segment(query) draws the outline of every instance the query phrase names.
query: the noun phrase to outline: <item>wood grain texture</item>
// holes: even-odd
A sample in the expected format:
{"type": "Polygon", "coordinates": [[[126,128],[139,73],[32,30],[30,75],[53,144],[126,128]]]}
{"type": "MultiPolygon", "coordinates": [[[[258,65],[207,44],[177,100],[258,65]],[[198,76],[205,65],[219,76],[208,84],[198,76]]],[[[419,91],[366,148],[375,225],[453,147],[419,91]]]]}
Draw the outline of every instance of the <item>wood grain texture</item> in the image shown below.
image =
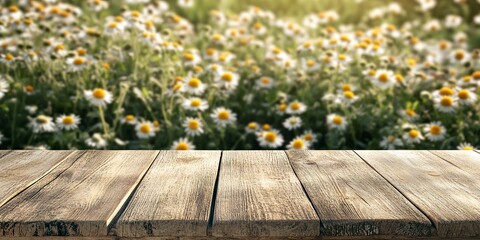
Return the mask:
{"type": "Polygon", "coordinates": [[[428,218],[424,215],[381,176],[377,173],[352,151],[287,151],[288,156],[294,170],[299,178],[312,202],[321,220],[321,236],[368,236],[372,235],[411,236],[426,236],[430,234],[433,227],[428,218]]]}
{"type": "Polygon", "coordinates": [[[219,179],[212,231],[213,236],[233,237],[252,236],[286,237],[319,236],[320,223],[313,207],[304,192],[288,161],[286,154],[282,151],[230,151],[223,152],[219,179]]]}
{"type": "Polygon", "coordinates": [[[65,158],[73,153],[73,151],[42,151],[14,151],[8,154],[8,151],[0,152],[3,157],[0,158],[0,207],[24,190],[33,184],[47,174],[62,162],[65,158]]]}
{"type": "Polygon", "coordinates": [[[157,237],[166,236],[172,237],[193,236],[207,236],[207,232],[210,209],[221,155],[221,151],[166,151],[160,153],[151,168],[145,176],[124,212],[116,225],[117,234],[121,237],[142,237],[153,236],[157,237]]]}
{"type": "Polygon", "coordinates": [[[143,176],[157,155],[159,151],[88,151],[78,159],[68,158],[50,173],[0,208],[0,232],[7,236],[87,236],[107,236],[107,227],[112,221],[143,176]]]}
{"type": "Polygon", "coordinates": [[[429,217],[434,224],[436,228],[438,236],[443,237],[480,237],[480,180],[478,175],[474,176],[458,168],[427,151],[356,151],[359,155],[374,168],[425,214],[429,217]]]}
{"type": "Polygon", "coordinates": [[[464,171],[474,175],[475,176],[480,176],[480,154],[474,151],[469,151],[452,150],[448,151],[430,151],[435,155],[443,159],[451,164],[455,167],[463,170],[464,171]]]}

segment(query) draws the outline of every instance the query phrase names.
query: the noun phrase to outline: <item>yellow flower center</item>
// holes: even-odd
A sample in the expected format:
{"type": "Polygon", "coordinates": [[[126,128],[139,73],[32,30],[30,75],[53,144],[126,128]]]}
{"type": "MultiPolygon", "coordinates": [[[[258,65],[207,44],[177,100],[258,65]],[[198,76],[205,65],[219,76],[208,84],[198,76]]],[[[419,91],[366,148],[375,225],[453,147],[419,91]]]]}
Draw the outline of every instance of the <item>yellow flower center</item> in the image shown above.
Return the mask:
{"type": "Polygon", "coordinates": [[[199,128],[200,124],[197,120],[190,120],[188,123],[188,128],[191,129],[195,130],[199,128]]]}
{"type": "Polygon", "coordinates": [[[173,87],[173,89],[172,87],[173,92],[177,92],[182,88],[183,84],[181,83],[176,83],[173,87]]]}
{"type": "Polygon", "coordinates": [[[299,110],[301,108],[301,104],[297,102],[294,102],[290,104],[290,108],[295,111],[299,110]]]}
{"type": "Polygon", "coordinates": [[[412,117],[416,115],[415,111],[411,109],[406,109],[405,111],[406,115],[407,115],[411,117],[412,117]]]}
{"type": "Polygon", "coordinates": [[[295,149],[301,149],[303,148],[305,144],[303,140],[299,139],[295,140],[294,140],[292,144],[292,147],[295,149]]]}
{"type": "Polygon", "coordinates": [[[376,71],[374,70],[370,70],[368,73],[369,76],[375,76],[376,75],[376,71]]]}
{"type": "Polygon", "coordinates": [[[85,62],[85,60],[84,59],[80,57],[76,57],[75,59],[74,57],[73,63],[74,65],[79,66],[84,64],[85,62]]]}
{"type": "Polygon", "coordinates": [[[403,82],[404,78],[401,74],[396,74],[395,76],[395,80],[399,83],[403,82]]]}
{"type": "Polygon", "coordinates": [[[345,91],[344,93],[344,97],[348,99],[352,99],[356,96],[355,95],[353,92],[349,91],[345,91]]]}
{"type": "Polygon", "coordinates": [[[5,59],[8,61],[10,61],[14,59],[14,56],[13,55],[9,53],[10,54],[6,54],[5,59]]]}
{"type": "Polygon", "coordinates": [[[226,82],[231,82],[233,79],[233,74],[228,72],[223,74],[222,73],[221,79],[226,82]]]}
{"type": "Polygon", "coordinates": [[[472,75],[473,78],[476,79],[480,79],[480,71],[475,71],[472,75]]]}
{"type": "Polygon", "coordinates": [[[183,56],[184,59],[188,61],[190,61],[194,60],[194,55],[190,53],[184,53],[183,56]]]}
{"type": "Polygon", "coordinates": [[[464,89],[465,90],[460,90],[458,93],[458,97],[463,100],[469,99],[470,93],[469,95],[469,91],[464,89]]]}
{"type": "Polygon", "coordinates": [[[212,40],[217,41],[217,42],[222,40],[222,35],[218,34],[214,34],[212,37],[212,40]]]}
{"type": "Polygon", "coordinates": [[[276,140],[277,136],[278,135],[274,132],[266,132],[264,136],[264,139],[269,142],[274,142],[276,140]]]}
{"type": "Polygon", "coordinates": [[[271,125],[267,124],[263,124],[262,129],[266,131],[269,131],[271,129],[271,125]]]}
{"type": "Polygon", "coordinates": [[[440,95],[445,96],[450,96],[454,94],[454,93],[453,89],[452,89],[448,87],[444,87],[439,90],[440,95]]]}
{"type": "Polygon", "coordinates": [[[251,129],[256,129],[257,128],[257,124],[258,123],[252,122],[248,124],[248,128],[251,129]]]}
{"type": "Polygon", "coordinates": [[[442,98],[440,101],[440,104],[445,107],[449,107],[453,105],[453,99],[451,97],[447,96],[443,97],[442,98]]]}
{"type": "Polygon", "coordinates": [[[306,134],[302,137],[307,141],[312,141],[313,139],[313,134],[307,133],[309,134],[306,134]]]}
{"type": "Polygon", "coordinates": [[[437,135],[441,134],[442,130],[440,126],[436,125],[434,125],[430,127],[430,133],[434,135],[437,135]]]}
{"type": "Polygon", "coordinates": [[[134,121],[135,120],[135,116],[133,115],[127,115],[126,117],[125,115],[125,120],[129,122],[134,121]]]}
{"type": "Polygon", "coordinates": [[[306,63],[308,67],[313,67],[315,65],[315,61],[311,60],[308,60],[306,63]]]}
{"type": "Polygon", "coordinates": [[[34,91],[34,87],[32,85],[29,85],[25,86],[25,91],[28,92],[33,92],[34,91]]]}
{"type": "Polygon", "coordinates": [[[420,134],[419,131],[413,129],[409,131],[409,136],[412,138],[417,138],[419,135],[420,134]]]}
{"type": "Polygon", "coordinates": [[[94,89],[92,94],[95,98],[100,99],[104,99],[106,95],[106,91],[100,88],[95,88],[97,89],[94,89]]]}
{"type": "Polygon", "coordinates": [[[343,54],[341,54],[338,56],[339,60],[343,61],[346,60],[347,56],[343,54]]]}
{"type": "Polygon", "coordinates": [[[143,134],[147,134],[151,132],[151,128],[149,124],[141,124],[140,129],[139,127],[140,132],[145,133],[143,134]]]}
{"type": "Polygon", "coordinates": [[[378,79],[380,82],[385,83],[389,81],[389,77],[388,74],[384,73],[383,73],[379,75],[378,79]]]}
{"type": "Polygon", "coordinates": [[[187,143],[183,142],[181,142],[177,144],[176,150],[188,150],[188,148],[189,148],[187,143]]]}
{"type": "Polygon", "coordinates": [[[287,109],[287,105],[283,103],[279,105],[278,108],[279,110],[283,112],[284,111],[287,109]]]}
{"type": "Polygon", "coordinates": [[[461,60],[465,57],[465,53],[462,51],[459,51],[455,52],[455,59],[459,61],[461,60]]]}
{"type": "Polygon", "coordinates": [[[194,107],[199,107],[201,104],[202,103],[201,100],[197,99],[193,99],[191,102],[191,106],[194,107]]]}
{"type": "Polygon", "coordinates": [[[347,91],[352,91],[352,88],[350,84],[343,84],[342,87],[342,91],[346,92],[347,91]]]}
{"type": "Polygon", "coordinates": [[[210,56],[212,56],[216,51],[216,50],[212,48],[208,48],[206,51],[206,54],[210,56]]]}
{"type": "Polygon", "coordinates": [[[63,119],[63,124],[68,125],[69,125],[73,124],[75,120],[74,119],[72,116],[65,116],[63,119]]]}
{"type": "Polygon", "coordinates": [[[387,139],[389,143],[390,142],[391,143],[395,141],[396,139],[396,137],[391,135],[387,137],[389,138],[387,139]]]}
{"type": "Polygon", "coordinates": [[[343,118],[339,116],[335,116],[332,121],[334,124],[339,125],[343,123],[343,118]]]}
{"type": "Polygon", "coordinates": [[[200,86],[201,82],[198,78],[191,78],[189,82],[188,83],[189,86],[193,88],[198,88],[200,86]]]}
{"type": "Polygon", "coordinates": [[[47,116],[43,115],[39,115],[38,117],[37,115],[36,122],[40,124],[45,124],[49,122],[49,120],[47,116]]]}
{"type": "Polygon", "coordinates": [[[468,151],[474,150],[474,148],[470,146],[467,146],[462,149],[464,150],[470,150],[468,151]]]}
{"type": "Polygon", "coordinates": [[[221,120],[228,120],[230,116],[229,112],[225,111],[220,111],[218,114],[218,118],[221,120]]]}

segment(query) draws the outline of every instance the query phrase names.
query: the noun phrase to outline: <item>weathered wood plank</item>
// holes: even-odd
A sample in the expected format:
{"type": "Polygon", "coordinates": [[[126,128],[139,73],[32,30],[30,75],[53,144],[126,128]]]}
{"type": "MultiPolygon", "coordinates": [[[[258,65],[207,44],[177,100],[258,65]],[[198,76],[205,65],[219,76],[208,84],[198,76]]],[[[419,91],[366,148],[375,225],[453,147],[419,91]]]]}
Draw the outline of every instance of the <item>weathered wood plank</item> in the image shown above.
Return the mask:
{"type": "Polygon", "coordinates": [[[382,177],[377,173],[352,151],[287,151],[288,156],[294,170],[299,178],[312,202],[321,220],[321,236],[368,236],[372,235],[395,236],[426,236],[430,234],[433,227],[429,219],[425,216],[382,177]]]}
{"type": "Polygon", "coordinates": [[[441,158],[450,163],[456,167],[464,171],[472,174],[475,176],[480,176],[480,154],[473,151],[448,150],[450,151],[430,151],[435,155],[441,158]]]}
{"type": "Polygon", "coordinates": [[[220,170],[212,231],[213,236],[235,237],[248,236],[291,237],[314,236],[319,235],[320,223],[313,207],[304,192],[289,163],[284,151],[250,151],[246,152],[236,151],[223,152],[220,170]]]}
{"type": "Polygon", "coordinates": [[[219,166],[221,151],[166,151],[160,153],[149,171],[148,171],[126,209],[117,222],[116,230],[119,237],[144,237],[153,236],[157,237],[166,236],[173,237],[196,236],[207,236],[208,223],[214,188],[219,166]]]}
{"type": "Polygon", "coordinates": [[[425,214],[429,217],[434,224],[436,228],[438,236],[443,237],[480,237],[480,177],[467,173],[427,151],[356,151],[362,158],[374,168],[425,214]]]}
{"type": "Polygon", "coordinates": [[[131,193],[135,188],[157,155],[159,151],[88,151],[77,159],[69,157],[50,173],[0,208],[0,233],[9,236],[107,236],[107,228],[124,204],[131,193]]]}
{"type": "Polygon", "coordinates": [[[14,151],[9,153],[5,151],[0,154],[5,155],[0,158],[0,207],[10,200],[19,193],[27,188],[47,174],[57,166],[68,156],[75,153],[72,151],[14,151]]]}

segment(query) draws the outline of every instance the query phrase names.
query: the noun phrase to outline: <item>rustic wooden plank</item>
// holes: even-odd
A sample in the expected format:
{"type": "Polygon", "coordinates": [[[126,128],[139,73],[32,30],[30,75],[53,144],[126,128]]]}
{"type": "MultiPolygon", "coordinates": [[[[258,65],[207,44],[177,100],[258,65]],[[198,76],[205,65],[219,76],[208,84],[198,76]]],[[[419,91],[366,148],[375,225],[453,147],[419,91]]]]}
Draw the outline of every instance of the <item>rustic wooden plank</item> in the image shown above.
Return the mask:
{"type": "Polygon", "coordinates": [[[289,163],[284,151],[250,151],[246,152],[236,151],[223,152],[220,170],[212,231],[213,236],[235,237],[250,236],[288,237],[319,236],[320,223],[313,207],[304,192],[289,163]]]}
{"type": "Polygon", "coordinates": [[[197,236],[207,236],[207,231],[211,204],[220,161],[221,151],[166,151],[160,153],[150,170],[148,171],[126,209],[117,222],[116,230],[119,237],[144,237],[153,236],[158,237],[165,236],[174,237],[197,236]]]}
{"type": "Polygon", "coordinates": [[[10,153],[6,151],[0,154],[4,155],[0,160],[0,207],[24,190],[39,180],[60,164],[65,158],[73,153],[73,151],[42,151],[14,151],[10,153]]]}
{"type": "Polygon", "coordinates": [[[88,237],[97,236],[106,236],[108,226],[116,216],[149,167],[157,155],[159,151],[88,151],[75,161],[69,158],[39,181],[0,208],[0,233],[9,236],[82,236],[88,237]]]}
{"type": "Polygon", "coordinates": [[[480,154],[473,151],[446,150],[438,150],[434,151],[430,151],[435,155],[443,159],[456,167],[476,176],[480,176],[480,154]]]}
{"type": "Polygon", "coordinates": [[[480,182],[479,175],[475,176],[464,171],[443,160],[435,155],[427,151],[356,151],[360,156],[392,184],[428,217],[434,223],[439,237],[480,237],[480,182]]]}
{"type": "Polygon", "coordinates": [[[314,206],[321,220],[321,236],[368,236],[372,235],[397,236],[426,236],[430,234],[433,227],[428,218],[424,215],[381,176],[377,173],[352,151],[287,151],[288,156],[293,168],[304,187],[314,206]]]}

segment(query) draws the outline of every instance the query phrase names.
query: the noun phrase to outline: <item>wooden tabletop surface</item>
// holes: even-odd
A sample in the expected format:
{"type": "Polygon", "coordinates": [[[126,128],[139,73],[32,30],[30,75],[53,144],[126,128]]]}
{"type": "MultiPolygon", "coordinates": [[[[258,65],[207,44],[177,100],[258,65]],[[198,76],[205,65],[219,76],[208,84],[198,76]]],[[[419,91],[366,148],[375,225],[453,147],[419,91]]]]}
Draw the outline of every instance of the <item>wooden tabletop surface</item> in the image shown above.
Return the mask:
{"type": "Polygon", "coordinates": [[[452,239],[480,238],[480,153],[471,151],[213,151],[0,151],[0,239],[30,239],[35,236],[39,239],[165,239],[359,239],[373,236],[377,239],[391,238],[452,239]]]}

